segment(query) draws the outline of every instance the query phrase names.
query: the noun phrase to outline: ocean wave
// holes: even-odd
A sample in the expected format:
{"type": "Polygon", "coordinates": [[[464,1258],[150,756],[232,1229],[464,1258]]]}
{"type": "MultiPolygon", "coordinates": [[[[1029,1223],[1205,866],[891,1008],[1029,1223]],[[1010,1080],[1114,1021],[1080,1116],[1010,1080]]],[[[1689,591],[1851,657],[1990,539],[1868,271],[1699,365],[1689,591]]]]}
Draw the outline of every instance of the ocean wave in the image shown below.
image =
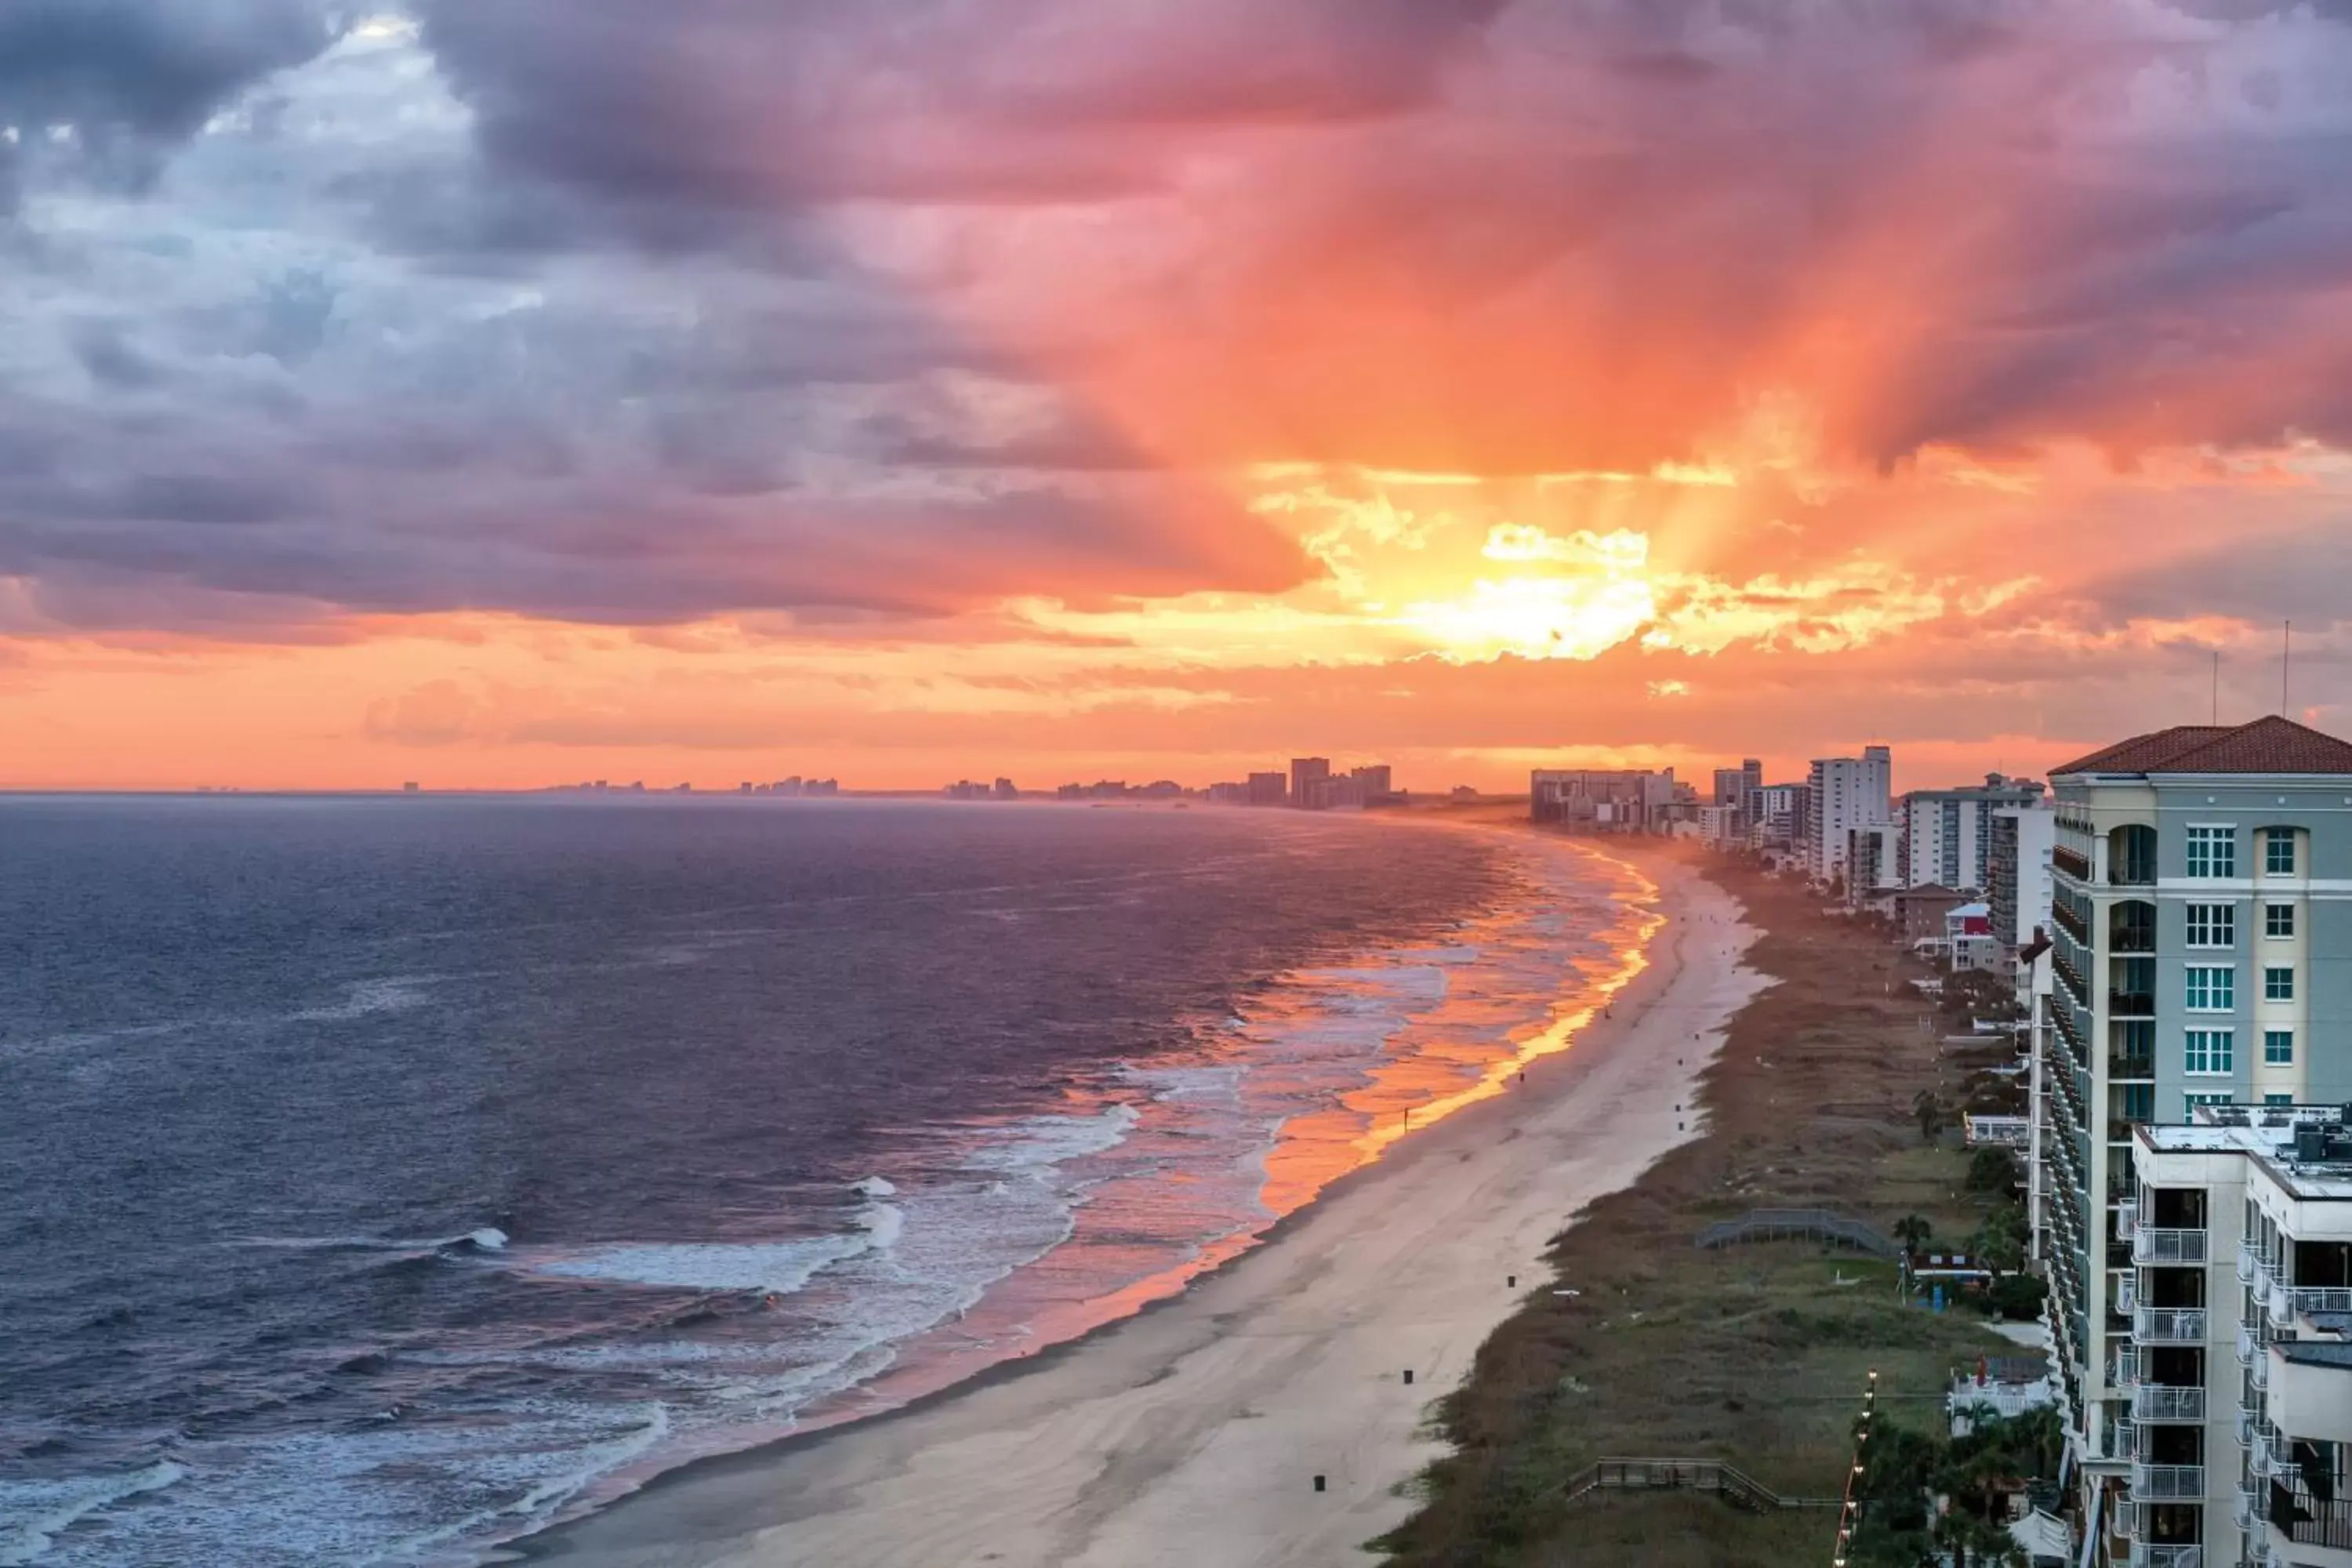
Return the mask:
{"type": "Polygon", "coordinates": [[[79,1521],[126,1499],[172,1487],[186,1476],[186,1469],[172,1461],[160,1461],[139,1471],[77,1481],[27,1483],[0,1491],[0,1499],[15,1494],[14,1502],[39,1510],[0,1540],[0,1568],[17,1568],[36,1563],[56,1544],[57,1537],[79,1521]]]}
{"type": "Polygon", "coordinates": [[[569,1469],[538,1480],[514,1500],[472,1513],[399,1542],[389,1549],[361,1560],[364,1568],[382,1563],[413,1563],[435,1548],[488,1531],[505,1520],[531,1523],[542,1521],[604,1477],[649,1452],[671,1434],[669,1409],[656,1401],[637,1407],[645,1424],[635,1431],[575,1451],[575,1462],[569,1469]]]}
{"type": "Polygon", "coordinates": [[[337,1003],[295,1011],[284,1016],[289,1022],[349,1022],[383,1012],[402,1011],[427,1002],[429,989],[443,977],[432,973],[383,977],[345,983],[343,998],[337,1003]]]}
{"type": "Polygon", "coordinates": [[[528,1273],[540,1276],[698,1290],[757,1292],[779,1298],[798,1294],[824,1270],[869,1250],[887,1251],[897,1242],[906,1222],[903,1211],[890,1204],[870,1203],[855,1216],[856,1230],[824,1237],[754,1242],[638,1242],[606,1244],[533,1259],[521,1265],[528,1273]]]}

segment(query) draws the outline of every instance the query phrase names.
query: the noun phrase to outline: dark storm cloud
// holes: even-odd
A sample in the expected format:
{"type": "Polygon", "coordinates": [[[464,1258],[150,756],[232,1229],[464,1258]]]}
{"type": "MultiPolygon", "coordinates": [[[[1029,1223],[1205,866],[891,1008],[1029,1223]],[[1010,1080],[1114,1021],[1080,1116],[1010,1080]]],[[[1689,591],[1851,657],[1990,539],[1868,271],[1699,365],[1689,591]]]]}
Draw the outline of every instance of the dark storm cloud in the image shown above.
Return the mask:
{"type": "Polygon", "coordinates": [[[1038,0],[973,5],[952,0],[905,0],[858,7],[746,6],[732,0],[616,0],[588,9],[557,0],[425,0],[425,39],[457,91],[478,117],[483,146],[497,164],[599,193],[631,216],[698,206],[769,214],[782,202],[856,198],[959,202],[1078,200],[1123,194],[1159,181],[1163,146],[1139,132],[1181,127],[1368,120],[1426,102],[1452,55],[1504,8],[1504,0],[1106,0],[1080,8],[1038,0]]]}
{"type": "Polygon", "coordinates": [[[0,0],[0,124],[18,128],[17,145],[0,145],[0,204],[5,204],[22,163],[37,161],[68,170],[134,183],[149,176],[168,147],[195,132],[215,111],[267,75],[313,58],[332,37],[317,7],[304,0],[0,0]],[[71,127],[71,137],[50,138],[52,127],[71,127]]]}

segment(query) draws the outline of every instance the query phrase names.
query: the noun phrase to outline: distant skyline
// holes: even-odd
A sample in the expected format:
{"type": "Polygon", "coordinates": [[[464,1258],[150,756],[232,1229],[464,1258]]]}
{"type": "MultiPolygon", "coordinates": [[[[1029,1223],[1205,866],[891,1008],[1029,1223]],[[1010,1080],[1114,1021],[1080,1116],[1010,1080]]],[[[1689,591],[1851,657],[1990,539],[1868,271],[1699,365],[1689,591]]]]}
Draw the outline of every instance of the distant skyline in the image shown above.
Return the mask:
{"type": "Polygon", "coordinates": [[[2352,10],[2254,1],[1145,0],[745,7],[720,0],[415,0],[370,11],[299,0],[0,7],[0,787],[524,787],[598,776],[717,784],[804,773],[902,790],[967,777],[1228,780],[1307,754],[1387,762],[1409,788],[1522,790],[1530,766],[1672,765],[1693,783],[1746,754],[1790,779],[1810,757],[1892,744],[1898,789],[2044,770],[2116,734],[2207,719],[2216,650],[2225,721],[2280,709],[2280,622],[2296,627],[2291,717],[2352,731],[2352,10]]]}

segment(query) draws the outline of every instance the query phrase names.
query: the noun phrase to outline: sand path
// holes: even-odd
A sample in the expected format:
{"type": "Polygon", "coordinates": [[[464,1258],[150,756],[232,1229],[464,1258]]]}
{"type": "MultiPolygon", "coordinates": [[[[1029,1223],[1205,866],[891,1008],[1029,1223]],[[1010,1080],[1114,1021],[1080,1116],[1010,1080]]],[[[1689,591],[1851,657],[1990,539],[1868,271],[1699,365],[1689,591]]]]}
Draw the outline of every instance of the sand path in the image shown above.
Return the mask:
{"type": "Polygon", "coordinates": [[[1589,1199],[1631,1184],[1661,1152],[1700,1131],[1688,1097],[1730,1017],[1763,983],[1738,960],[1751,939],[1730,897],[1675,862],[1644,858],[1670,918],[1647,968],[1570,1050],[1531,1068],[1527,1084],[1395,1144],[1380,1163],[1345,1179],[1265,1243],[1173,1301],[908,1410],[797,1442],[677,1471],[605,1512],[533,1539],[529,1552],[576,1568],[955,1568],[968,1565],[1226,1568],[1370,1563],[1359,1549],[1412,1510],[1401,1487],[1438,1451],[1427,1428],[1428,1405],[1465,1377],[1479,1345],[1525,1293],[1554,1288],[1540,1259],[1550,1237],[1589,1199]]]}

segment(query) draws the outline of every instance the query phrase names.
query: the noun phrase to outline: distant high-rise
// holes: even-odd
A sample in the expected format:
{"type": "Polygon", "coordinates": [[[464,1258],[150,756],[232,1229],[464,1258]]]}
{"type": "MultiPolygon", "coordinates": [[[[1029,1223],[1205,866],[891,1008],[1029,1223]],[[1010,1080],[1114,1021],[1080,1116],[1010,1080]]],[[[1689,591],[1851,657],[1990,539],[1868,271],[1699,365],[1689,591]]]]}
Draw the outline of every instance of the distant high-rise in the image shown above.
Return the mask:
{"type": "Polygon", "coordinates": [[[1247,804],[1255,806],[1282,806],[1287,799],[1287,780],[1283,772],[1251,772],[1245,783],[1245,799],[1247,804]]]}
{"type": "Polygon", "coordinates": [[[1364,796],[1368,801],[1381,799],[1392,794],[1392,770],[1391,764],[1369,764],[1353,767],[1349,775],[1361,785],[1364,796]]]}
{"type": "Polygon", "coordinates": [[[1904,796],[1895,816],[1904,827],[1905,882],[1912,886],[1943,885],[1975,892],[1990,889],[1990,859],[1995,815],[2002,809],[2034,805],[2043,800],[2044,785],[2035,781],[2008,779],[1997,773],[1988,775],[1984,784],[1956,788],[1911,791],[1904,796]]]}
{"type": "Polygon", "coordinates": [[[1290,784],[1289,797],[1291,805],[1303,807],[1311,805],[1316,786],[1330,776],[1330,763],[1327,757],[1294,758],[1290,765],[1290,784]]]}
{"type": "Polygon", "coordinates": [[[1817,759],[1811,763],[1806,844],[1811,875],[1817,881],[1829,882],[1843,873],[1852,829],[1893,822],[1891,793],[1891,752],[1885,745],[1867,746],[1860,758],[1817,759]]]}

